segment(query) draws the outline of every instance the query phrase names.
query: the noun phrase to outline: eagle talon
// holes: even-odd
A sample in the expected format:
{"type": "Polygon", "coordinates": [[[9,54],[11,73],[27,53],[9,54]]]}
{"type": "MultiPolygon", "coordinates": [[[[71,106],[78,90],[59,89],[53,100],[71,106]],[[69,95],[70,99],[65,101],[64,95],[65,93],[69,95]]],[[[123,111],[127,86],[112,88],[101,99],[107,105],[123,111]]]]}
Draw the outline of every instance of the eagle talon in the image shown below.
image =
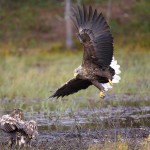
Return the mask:
{"type": "Polygon", "coordinates": [[[111,80],[110,79],[108,80],[110,85],[113,86],[113,84],[111,80]]]}
{"type": "Polygon", "coordinates": [[[99,94],[100,98],[104,98],[105,96],[105,95],[101,90],[99,94]]]}

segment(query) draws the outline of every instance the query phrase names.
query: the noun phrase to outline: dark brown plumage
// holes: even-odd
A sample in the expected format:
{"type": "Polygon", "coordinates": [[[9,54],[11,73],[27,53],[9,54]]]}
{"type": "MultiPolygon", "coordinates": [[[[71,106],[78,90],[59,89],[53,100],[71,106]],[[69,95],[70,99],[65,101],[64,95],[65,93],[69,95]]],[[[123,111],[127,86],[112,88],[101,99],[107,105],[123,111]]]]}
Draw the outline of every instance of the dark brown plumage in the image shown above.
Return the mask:
{"type": "Polygon", "coordinates": [[[85,89],[91,85],[93,85],[98,88],[101,92],[100,91],[100,96],[103,97],[104,96],[103,92],[108,89],[112,87],[112,83],[118,83],[120,79],[120,77],[116,74],[120,74],[119,66],[113,56],[113,38],[108,25],[105,19],[102,14],[103,13],[98,14],[96,9],[93,11],[92,7],[90,6],[88,11],[84,5],[82,9],[80,6],[77,6],[77,9],[73,8],[73,14],[72,19],[75,25],[78,30],[77,36],[84,48],[83,58],[82,65],[75,69],[74,74],[75,72],[75,78],[72,79],[66,83],[56,90],[56,92],[50,97],[63,97],[76,92],[82,89],[85,89]]]}
{"type": "Polygon", "coordinates": [[[74,93],[77,92],[82,89],[86,89],[88,87],[92,84],[90,81],[86,80],[78,79],[79,78],[74,78],[70,80],[63,85],[58,89],[57,88],[57,92],[56,92],[51,96],[54,97],[61,97],[59,96],[63,97],[74,93]]]}

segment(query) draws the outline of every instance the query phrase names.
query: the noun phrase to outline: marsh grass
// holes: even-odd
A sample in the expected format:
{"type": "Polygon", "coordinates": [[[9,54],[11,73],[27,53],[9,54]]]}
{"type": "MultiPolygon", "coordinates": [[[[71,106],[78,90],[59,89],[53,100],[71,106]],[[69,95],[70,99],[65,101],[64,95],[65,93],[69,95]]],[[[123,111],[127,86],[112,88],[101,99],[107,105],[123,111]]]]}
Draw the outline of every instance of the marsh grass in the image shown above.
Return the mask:
{"type": "MultiPolygon", "coordinates": [[[[43,101],[42,100],[50,96],[52,92],[69,79],[73,77],[73,70],[81,64],[82,56],[82,51],[77,52],[77,51],[72,52],[68,51],[47,52],[43,50],[35,53],[32,51],[27,54],[23,55],[10,55],[0,56],[0,73],[1,71],[0,80],[0,97],[9,99],[9,100],[17,98],[18,99],[22,99],[21,107],[26,107],[27,104],[24,104],[25,100],[27,103],[27,99],[36,99],[37,101],[34,107],[34,109],[44,108],[48,110],[49,108],[54,109],[60,108],[64,110],[68,107],[75,109],[79,107],[83,107],[88,106],[87,101],[88,100],[98,101],[100,103],[97,105],[103,105],[103,100],[100,100],[98,96],[99,91],[94,87],[90,87],[73,95],[57,100],[57,107],[55,100],[43,101]]],[[[117,94],[127,94],[148,95],[150,89],[150,85],[149,72],[150,74],[149,60],[150,52],[131,52],[118,49],[116,55],[115,53],[116,58],[121,66],[121,82],[118,84],[114,84],[114,88],[107,92],[106,91],[106,95],[117,94]]]]}
{"type": "Polygon", "coordinates": [[[129,143],[125,141],[118,141],[116,142],[106,141],[104,145],[102,146],[98,144],[93,144],[89,145],[89,146],[88,150],[133,150],[133,149],[137,150],[141,150],[141,149],[145,150],[149,150],[150,146],[149,148],[149,143],[145,141],[139,145],[135,145],[133,146],[129,145],[129,143]]]}

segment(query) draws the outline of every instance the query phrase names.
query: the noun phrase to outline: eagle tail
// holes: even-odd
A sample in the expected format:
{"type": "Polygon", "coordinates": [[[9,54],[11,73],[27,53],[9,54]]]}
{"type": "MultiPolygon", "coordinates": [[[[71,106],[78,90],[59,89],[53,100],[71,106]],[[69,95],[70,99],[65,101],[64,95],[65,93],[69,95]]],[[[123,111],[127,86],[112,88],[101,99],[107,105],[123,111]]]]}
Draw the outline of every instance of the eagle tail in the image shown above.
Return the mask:
{"type": "MultiPolygon", "coordinates": [[[[114,69],[115,71],[115,75],[113,76],[112,83],[119,83],[119,82],[121,79],[122,78],[118,75],[121,73],[120,66],[121,65],[117,64],[117,60],[113,57],[112,61],[111,62],[110,67],[114,69]]],[[[105,91],[109,91],[107,90],[113,87],[109,84],[111,83],[105,83],[101,85],[103,86],[105,91]]]]}

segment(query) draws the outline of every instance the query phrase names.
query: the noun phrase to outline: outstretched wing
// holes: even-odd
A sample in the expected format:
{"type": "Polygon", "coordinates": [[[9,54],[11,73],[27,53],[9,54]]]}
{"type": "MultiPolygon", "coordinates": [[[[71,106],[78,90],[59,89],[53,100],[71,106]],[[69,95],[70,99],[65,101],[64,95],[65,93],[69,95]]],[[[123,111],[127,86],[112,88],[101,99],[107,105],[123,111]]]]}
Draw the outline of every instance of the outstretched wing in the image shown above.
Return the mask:
{"type": "Polygon", "coordinates": [[[79,7],[78,5],[77,10],[73,8],[73,17],[72,19],[79,32],[77,35],[80,41],[84,46],[84,52],[83,61],[82,65],[86,65],[86,62],[94,63],[101,67],[105,67],[109,66],[112,60],[113,52],[113,38],[108,25],[105,19],[102,14],[103,13],[98,14],[96,9],[93,11],[92,7],[90,6],[88,12],[85,6],[84,5],[82,10],[80,6],[79,7]]]}
{"type": "Polygon", "coordinates": [[[22,129],[23,129],[24,126],[24,122],[23,121],[19,121],[15,119],[9,115],[5,115],[1,117],[3,118],[0,119],[0,128],[4,131],[8,133],[22,129]]]}
{"type": "Polygon", "coordinates": [[[57,97],[57,98],[66,96],[74,93],[79,91],[79,90],[88,88],[91,84],[92,86],[92,83],[90,81],[86,80],[78,79],[74,78],[70,80],[63,85],[55,91],[55,92],[51,97],[50,95],[50,99],[52,97],[57,97]]]}

